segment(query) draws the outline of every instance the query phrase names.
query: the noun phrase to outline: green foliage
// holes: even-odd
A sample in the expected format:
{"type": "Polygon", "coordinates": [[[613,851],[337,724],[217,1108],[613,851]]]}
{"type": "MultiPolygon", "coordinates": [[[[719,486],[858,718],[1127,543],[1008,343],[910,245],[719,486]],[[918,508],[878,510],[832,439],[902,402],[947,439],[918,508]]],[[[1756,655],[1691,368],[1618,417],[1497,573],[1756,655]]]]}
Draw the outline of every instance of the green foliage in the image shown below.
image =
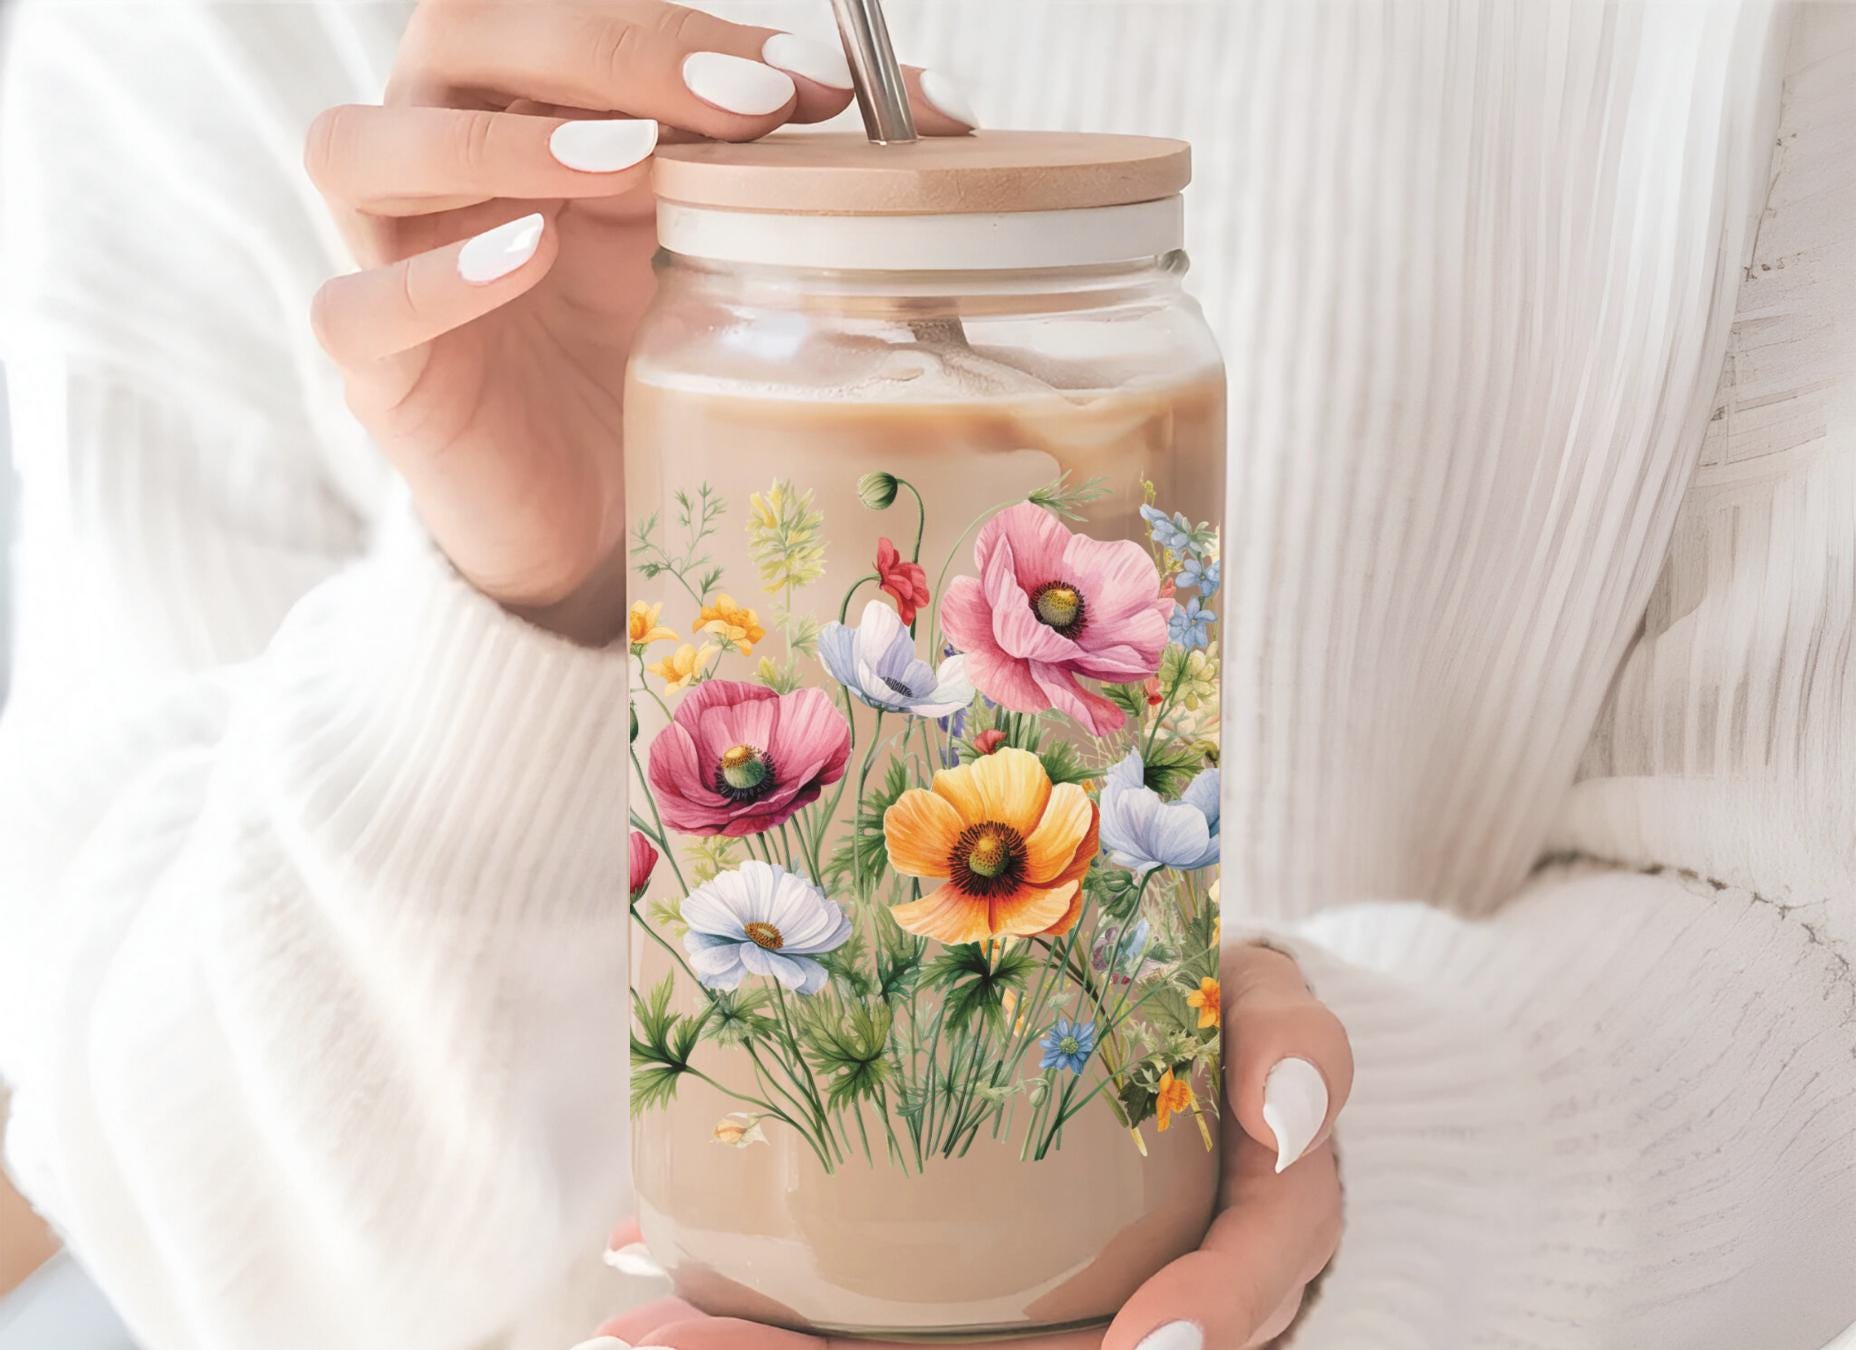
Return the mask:
{"type": "Polygon", "coordinates": [[[823,626],[822,622],[814,616],[783,616],[782,620],[788,644],[794,655],[816,656],[817,645],[823,626]]]}
{"type": "Polygon", "coordinates": [[[1138,724],[1144,719],[1148,708],[1145,688],[1139,684],[1115,684],[1102,686],[1100,692],[1123,711],[1132,723],[1138,724]]]}
{"type": "Polygon", "coordinates": [[[692,887],[698,886],[739,865],[744,845],[742,839],[723,836],[685,838],[682,851],[689,868],[688,879],[692,887]]]}
{"type": "Polygon", "coordinates": [[[890,1076],[886,1057],[893,1014],[887,1003],[862,1001],[842,1007],[816,1000],[802,1003],[798,1024],[805,1054],[814,1067],[828,1078],[827,1105],[835,1111],[863,1099],[872,1099],[890,1076]]]}
{"type": "Polygon", "coordinates": [[[896,758],[890,762],[883,782],[864,796],[854,829],[844,832],[824,868],[826,885],[833,890],[850,890],[860,896],[868,894],[881,879],[888,866],[887,846],[883,826],[883,815],[909,787],[906,762],[896,758]]]}
{"type": "Polygon", "coordinates": [[[818,580],[825,571],[825,548],[820,535],[824,514],[815,507],[812,490],[797,490],[790,480],[779,478],[763,493],[755,493],[750,500],[750,515],[746,526],[750,555],[768,594],[789,594],[818,580]]]}
{"type": "Polygon", "coordinates": [[[861,926],[854,927],[851,937],[841,946],[816,957],[832,978],[847,993],[857,1000],[868,998],[876,987],[868,966],[870,943],[861,926]]]}
{"type": "Polygon", "coordinates": [[[943,990],[946,1024],[966,1030],[978,1023],[995,1027],[1003,1023],[1003,1001],[1006,990],[1023,991],[1038,965],[1037,957],[1024,945],[989,956],[983,944],[958,944],[946,948],[926,967],[921,980],[926,987],[943,990]]]}
{"type": "Polygon", "coordinates": [[[886,1003],[893,1005],[903,1002],[911,996],[919,983],[927,946],[927,940],[907,933],[894,923],[885,923],[878,926],[879,941],[876,962],[876,991],[886,1003]]]}
{"type": "Polygon", "coordinates": [[[1065,470],[1057,478],[1028,494],[1026,499],[1065,520],[1080,521],[1084,519],[1082,508],[1106,497],[1109,491],[1102,476],[1094,476],[1080,484],[1071,484],[1069,471],[1065,470]]]}
{"type": "Polygon", "coordinates": [[[996,728],[1005,734],[1003,745],[1027,750],[1037,755],[1053,785],[1064,783],[1079,783],[1096,776],[1098,770],[1086,764],[1076,745],[1067,740],[1056,740],[1046,743],[1037,717],[982,707],[972,715],[966,738],[955,747],[963,763],[970,763],[982,757],[971,741],[983,731],[996,728]]]}
{"type": "Polygon", "coordinates": [[[1220,973],[1220,954],[1215,930],[1217,921],[1214,907],[1202,896],[1198,912],[1182,924],[1182,958],[1178,972],[1194,988],[1201,978],[1217,978],[1220,973]]]}
{"type": "Polygon", "coordinates": [[[1175,742],[1156,746],[1146,752],[1144,759],[1144,783],[1165,798],[1175,797],[1187,786],[1192,778],[1206,766],[1206,757],[1197,745],[1175,742]]]}
{"type": "Polygon", "coordinates": [[[1094,776],[1097,771],[1084,764],[1080,753],[1074,744],[1064,739],[1041,747],[1035,752],[1053,785],[1068,783],[1080,783],[1094,776]]]}
{"type": "Polygon", "coordinates": [[[687,930],[681,912],[682,897],[677,895],[668,895],[655,898],[650,902],[650,915],[652,922],[660,928],[680,935],[687,930]]]}
{"type": "Polygon", "coordinates": [[[781,694],[791,693],[798,689],[802,682],[796,662],[790,657],[784,665],[778,664],[768,657],[762,657],[758,663],[754,677],[757,682],[781,694]]]}
{"type": "Polygon", "coordinates": [[[1143,1082],[1134,1077],[1129,1077],[1120,1084],[1116,1094],[1130,1127],[1138,1126],[1156,1114],[1155,1107],[1157,1095],[1156,1085],[1143,1082]]]}
{"type": "Polygon", "coordinates": [[[741,1046],[776,1033],[778,1025],[770,1010],[774,1004],[771,993],[765,988],[730,991],[711,991],[712,1006],[709,1015],[709,1034],[721,1044],[741,1046]]]}
{"type": "Polygon", "coordinates": [[[694,1018],[672,1012],[669,1007],[673,989],[673,977],[668,975],[646,995],[632,992],[635,1027],[630,1038],[631,1078],[630,1108],[633,1115],[667,1103],[674,1097],[678,1080],[689,1070],[692,1053],[708,1021],[708,1011],[694,1018]]]}
{"type": "Polygon", "coordinates": [[[1084,889],[1108,919],[1123,923],[1133,916],[1139,904],[1141,893],[1139,879],[1129,872],[1116,867],[1098,866],[1091,869],[1084,878],[1084,889]]]}
{"type": "Polygon", "coordinates": [[[680,545],[672,546],[667,528],[663,539],[658,538],[660,519],[655,511],[632,530],[630,554],[635,568],[648,581],[668,572],[699,597],[706,597],[721,578],[721,570],[715,566],[703,546],[714,532],[716,523],[725,512],[726,503],[705,481],[694,499],[682,488],[673,493],[678,507],[677,522],[684,536],[680,545]]]}

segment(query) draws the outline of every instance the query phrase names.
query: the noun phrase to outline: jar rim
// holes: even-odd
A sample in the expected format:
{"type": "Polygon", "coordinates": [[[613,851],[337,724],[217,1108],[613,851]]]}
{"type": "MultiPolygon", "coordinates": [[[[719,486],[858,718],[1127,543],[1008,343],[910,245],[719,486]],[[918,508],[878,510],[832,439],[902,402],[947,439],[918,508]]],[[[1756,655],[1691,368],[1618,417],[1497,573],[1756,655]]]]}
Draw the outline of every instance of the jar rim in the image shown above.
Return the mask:
{"type": "Polygon", "coordinates": [[[1184,243],[1183,198],[1175,195],[1158,200],[1053,211],[933,214],[901,216],[815,215],[720,209],[659,200],[657,221],[660,246],[672,254],[724,263],[871,272],[1008,271],[1131,263],[1176,252],[1184,243]]]}

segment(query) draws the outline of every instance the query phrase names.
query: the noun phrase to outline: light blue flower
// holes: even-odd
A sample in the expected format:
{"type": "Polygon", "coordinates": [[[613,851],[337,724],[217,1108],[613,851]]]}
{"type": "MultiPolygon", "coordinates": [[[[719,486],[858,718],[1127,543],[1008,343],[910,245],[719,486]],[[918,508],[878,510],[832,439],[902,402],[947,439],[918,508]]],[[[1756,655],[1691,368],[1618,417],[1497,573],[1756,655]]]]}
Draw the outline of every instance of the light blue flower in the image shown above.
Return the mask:
{"type": "Polygon", "coordinates": [[[852,923],[838,904],[828,899],[809,879],[764,861],[750,860],[695,889],[679,907],[689,930],[683,941],[694,973],[706,988],[733,991],[748,973],[773,978],[785,987],[809,996],[823,990],[829,974],[816,957],[840,947],[851,937],[852,923]]]}
{"type": "Polygon", "coordinates": [[[1217,593],[1221,584],[1221,563],[1217,560],[1194,556],[1187,559],[1177,579],[1178,585],[1197,590],[1202,597],[1209,599],[1217,593]]]}
{"type": "Polygon", "coordinates": [[[1182,604],[1176,602],[1168,627],[1170,639],[1189,651],[1209,647],[1211,640],[1210,625],[1216,621],[1216,614],[1204,605],[1199,597],[1194,596],[1182,604]]]}
{"type": "Polygon", "coordinates": [[[885,603],[873,600],[867,604],[856,628],[836,622],[824,626],[818,644],[820,657],[828,672],[862,702],[881,711],[940,718],[966,707],[972,701],[974,690],[964,671],[965,657],[956,655],[944,660],[938,670],[916,656],[915,642],[895,611],[885,603]]]}
{"type": "Polygon", "coordinates": [[[1077,1022],[1058,1014],[1052,1027],[1042,1039],[1043,1054],[1040,1067],[1046,1069],[1066,1069],[1079,1076],[1097,1044],[1097,1030],[1094,1022],[1077,1022]]]}
{"type": "Polygon", "coordinates": [[[1198,773],[1177,801],[1167,802],[1145,784],[1142,758],[1137,750],[1120,761],[1107,775],[1100,797],[1100,842],[1116,863],[1141,876],[1162,867],[1191,871],[1217,863],[1220,851],[1219,772],[1214,768],[1198,773]]]}
{"type": "Polygon", "coordinates": [[[1177,513],[1171,516],[1150,505],[1143,505],[1139,512],[1149,526],[1153,540],[1162,547],[1182,556],[1188,552],[1192,543],[1190,524],[1183,515],[1177,513]]]}

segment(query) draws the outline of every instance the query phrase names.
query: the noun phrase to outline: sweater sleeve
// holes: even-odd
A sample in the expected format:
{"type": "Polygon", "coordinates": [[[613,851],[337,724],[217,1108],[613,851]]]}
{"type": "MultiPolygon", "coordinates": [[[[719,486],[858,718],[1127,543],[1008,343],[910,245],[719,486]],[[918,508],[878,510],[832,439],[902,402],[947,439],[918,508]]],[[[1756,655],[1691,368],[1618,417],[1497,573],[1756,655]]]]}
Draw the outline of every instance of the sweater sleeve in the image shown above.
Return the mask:
{"type": "Polygon", "coordinates": [[[1543,870],[1493,919],[1472,923],[1419,903],[1349,905],[1274,936],[1297,953],[1313,988],[1347,1024],[1357,1059],[1356,1087],[1338,1132],[1345,1214],[1343,1244],[1318,1295],[1289,1340],[1296,1350],[1426,1350],[1440,1345],[1542,1347],[1650,1346],[1705,1350],[1817,1350],[1856,1319],[1856,989],[1849,948],[1826,935],[1825,914],[1672,872],[1634,873],[1575,863],[1543,870]]]}
{"type": "Polygon", "coordinates": [[[359,26],[382,7],[35,5],[19,13],[6,88],[6,339],[22,497],[20,668],[0,736],[0,1071],[14,1089],[7,1163],[150,1350],[464,1347],[556,1300],[573,1256],[592,1256],[627,1201],[624,1125],[624,656],[574,648],[516,620],[460,582],[395,501],[351,428],[307,338],[306,299],[321,276],[344,266],[297,177],[301,128],[319,104],[366,95],[359,26]]]}

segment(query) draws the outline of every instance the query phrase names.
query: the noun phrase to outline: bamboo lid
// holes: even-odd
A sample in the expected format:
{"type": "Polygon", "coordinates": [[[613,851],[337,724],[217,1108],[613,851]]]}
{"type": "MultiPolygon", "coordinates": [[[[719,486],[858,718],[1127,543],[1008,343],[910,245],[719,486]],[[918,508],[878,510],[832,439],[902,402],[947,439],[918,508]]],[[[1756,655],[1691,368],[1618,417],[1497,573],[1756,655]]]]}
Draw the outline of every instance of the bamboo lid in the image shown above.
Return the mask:
{"type": "Polygon", "coordinates": [[[1127,205],[1175,197],[1190,180],[1190,146],[1178,140],[1107,134],[983,131],[968,136],[926,138],[905,145],[874,145],[861,135],[836,133],[779,133],[749,144],[710,142],[659,147],[656,157],[655,186],[660,200],[690,207],[800,215],[894,216],[1040,212],[1127,205]]]}

